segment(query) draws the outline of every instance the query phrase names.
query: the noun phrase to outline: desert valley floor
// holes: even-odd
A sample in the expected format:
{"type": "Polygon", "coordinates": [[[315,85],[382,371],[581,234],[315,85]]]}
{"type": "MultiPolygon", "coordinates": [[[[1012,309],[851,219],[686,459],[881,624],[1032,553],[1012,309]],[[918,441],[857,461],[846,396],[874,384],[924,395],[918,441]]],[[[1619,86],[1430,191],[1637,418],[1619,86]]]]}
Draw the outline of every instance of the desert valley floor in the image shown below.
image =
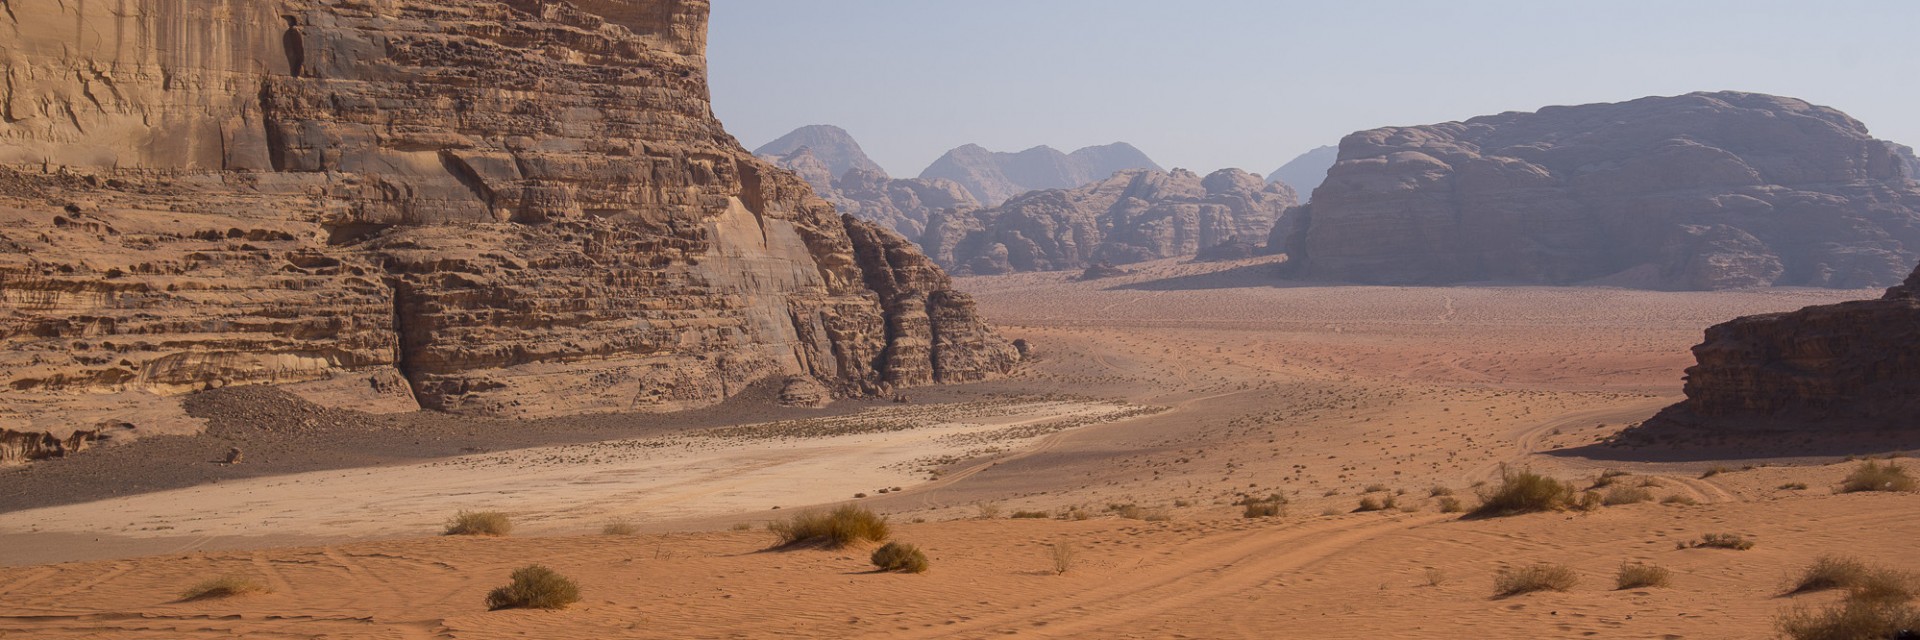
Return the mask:
{"type": "Polygon", "coordinates": [[[1395,288],[1276,285],[1265,260],[1220,264],[1151,263],[1130,276],[1082,283],[1058,272],[961,280],[1005,335],[1031,342],[1035,358],[1010,379],[906,392],[911,402],[843,401],[826,410],[717,409],[685,416],[605,416],[540,428],[434,417],[372,417],[337,408],[295,407],[317,431],[248,435],[249,464],[226,468],[211,461],[225,446],[215,437],[133,445],[173,456],[164,466],[115,465],[115,448],[1,474],[0,638],[918,638],[1049,637],[1135,638],[1768,638],[1777,612],[1829,602],[1829,595],[1781,596],[1788,575],[1821,554],[1843,552],[1891,566],[1920,570],[1911,541],[1920,528],[1920,494],[1834,494],[1854,450],[1888,451],[1905,443],[1692,441],[1652,450],[1596,446],[1680,397],[1681,376],[1705,327],[1734,317],[1879,296],[1880,292],[1783,289],[1697,293],[1534,287],[1395,288]],[[1468,521],[1438,508],[1442,488],[1467,499],[1504,467],[1533,469],[1586,484],[1613,470],[1657,500],[1578,512],[1468,521]],[[932,557],[925,575],[871,574],[866,550],[773,552],[763,523],[855,497],[932,557]],[[585,601],[565,611],[485,611],[483,595],[527,562],[544,563],[580,581],[585,601]],[[1496,570],[1543,561],[1568,564],[1581,574],[1572,591],[1491,598],[1496,570]],[[509,511],[518,526],[512,538],[437,537],[441,522],[462,508],[509,511]],[[233,599],[179,602],[182,589],[223,573],[257,576],[272,592],[233,599]],[[1675,572],[1670,588],[1613,590],[1613,572],[1625,562],[1652,562],[1675,572]],[[1284,517],[1246,519],[1236,500],[1278,492],[1290,498],[1284,517]],[[1715,532],[1756,541],[1749,551],[1676,547],[1715,532]],[[136,494],[86,484],[109,465],[136,494]],[[1058,543],[1075,550],[1070,569],[1056,576],[1050,554],[1058,543]],[[639,535],[598,535],[604,523],[631,520],[639,535]],[[1355,513],[1362,498],[1391,498],[1396,508],[1355,513]],[[309,447],[320,464],[274,466],[309,447]],[[332,427],[364,434],[343,443],[332,427]]]}

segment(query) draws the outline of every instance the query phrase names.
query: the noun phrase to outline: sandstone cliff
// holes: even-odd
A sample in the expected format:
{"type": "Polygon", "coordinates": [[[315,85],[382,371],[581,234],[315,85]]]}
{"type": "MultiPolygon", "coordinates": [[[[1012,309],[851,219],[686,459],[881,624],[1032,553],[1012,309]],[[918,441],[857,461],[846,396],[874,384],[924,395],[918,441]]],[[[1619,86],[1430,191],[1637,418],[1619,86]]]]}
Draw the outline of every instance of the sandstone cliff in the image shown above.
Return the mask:
{"type": "Polygon", "coordinates": [[[1353,134],[1342,142],[1338,161],[1307,205],[1290,212],[1275,228],[1269,246],[1289,254],[1293,273],[1305,278],[1388,284],[1436,284],[1488,280],[1559,284],[1590,283],[1686,290],[1775,285],[1859,288],[1890,286],[1913,268],[1920,245],[1920,190],[1889,143],[1872,138],[1862,124],[1838,111],[1788,98],[1725,91],[1513,113],[1429,126],[1387,128],[1353,134]]]}
{"type": "Polygon", "coordinates": [[[1039,191],[1017,197],[996,208],[943,214],[930,223],[921,243],[935,260],[958,273],[978,274],[1079,269],[1100,263],[1125,264],[1163,258],[1193,255],[1206,248],[1264,235],[1281,212],[1297,202],[1291,188],[1238,170],[1223,170],[1204,177],[1178,168],[1171,173],[1146,170],[1127,171],[1076,189],[1039,191]]]}
{"type": "Polygon", "coordinates": [[[123,419],[145,430],[188,427],[176,404],[153,399],[226,385],[283,384],[301,394],[370,409],[414,409],[506,416],[677,409],[715,402],[760,379],[806,375],[843,394],[875,393],[901,386],[976,379],[1009,369],[1017,354],[985,326],[942,271],[899,236],[837,213],[796,177],[756,160],[724,132],[709,107],[704,56],[707,0],[148,0],[121,3],[6,0],[0,26],[0,64],[7,76],[0,116],[0,428],[61,433],[123,419]]]}
{"type": "Polygon", "coordinates": [[[1629,441],[1674,428],[1702,428],[1721,433],[1798,429],[1815,425],[1828,432],[1890,429],[1913,430],[1920,425],[1920,276],[1918,270],[1904,285],[1891,289],[1882,299],[1813,307],[1794,312],[1742,318],[1707,329],[1705,342],[1693,349],[1699,364],[1687,370],[1686,399],[1629,434],[1629,441]]]}
{"type": "Polygon", "coordinates": [[[976,201],[988,206],[997,206],[1016,196],[1037,190],[1074,188],[1107,178],[1120,171],[1142,169],[1164,171],[1142,152],[1126,143],[1083,148],[1068,155],[1045,145],[1017,153],[993,152],[976,145],[967,145],[948,152],[923,171],[919,178],[950,180],[964,187],[976,201]]]}

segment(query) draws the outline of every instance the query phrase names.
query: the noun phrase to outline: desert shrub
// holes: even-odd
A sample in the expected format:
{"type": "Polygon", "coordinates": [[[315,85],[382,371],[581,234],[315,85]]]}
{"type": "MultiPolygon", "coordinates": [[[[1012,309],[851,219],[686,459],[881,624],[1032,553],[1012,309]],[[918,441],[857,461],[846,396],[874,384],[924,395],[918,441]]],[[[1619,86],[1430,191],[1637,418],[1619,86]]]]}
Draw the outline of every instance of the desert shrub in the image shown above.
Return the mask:
{"type": "Polygon", "coordinates": [[[1851,599],[1823,609],[1812,610],[1801,608],[1793,609],[1776,619],[1776,627],[1790,640],[1889,640],[1906,637],[1913,629],[1920,629],[1920,611],[1909,604],[1900,602],[1884,602],[1851,599]]]}
{"type": "Polygon", "coordinates": [[[874,551],[870,557],[871,562],[882,572],[922,573],[927,570],[929,563],[925,554],[914,545],[900,542],[889,542],[874,551]]]}
{"type": "Polygon", "coordinates": [[[1620,478],[1630,475],[1627,472],[1618,470],[1607,470],[1598,477],[1590,488],[1595,489],[1607,488],[1615,485],[1620,478]]]}
{"type": "Polygon", "coordinates": [[[1616,590],[1658,587],[1668,587],[1671,583],[1671,572],[1666,568],[1640,563],[1622,563],[1616,577],[1616,590]]]}
{"type": "Polygon", "coordinates": [[[499,512],[486,512],[460,511],[450,519],[443,533],[449,536],[506,536],[512,531],[512,524],[507,514],[499,512]]]}
{"type": "Polygon", "coordinates": [[[731,526],[731,531],[748,531],[752,530],[753,526],[751,523],[741,522],[731,526]]]}
{"type": "Polygon", "coordinates": [[[562,609],[581,600],[579,589],[573,581],[546,567],[539,565],[531,565],[515,570],[511,575],[511,584],[492,590],[487,596],[486,603],[489,610],[513,609],[562,609]]]}
{"type": "Polygon", "coordinates": [[[638,527],[626,520],[622,519],[616,519],[603,526],[602,531],[602,535],[615,536],[630,536],[638,534],[638,527]]]}
{"type": "Polygon", "coordinates": [[[1472,513],[1479,517],[1496,517],[1565,509],[1574,504],[1573,487],[1556,479],[1528,471],[1515,472],[1508,470],[1503,472],[1500,486],[1480,491],[1482,505],[1472,513]]]}
{"type": "Polygon", "coordinates": [[[1250,518],[1276,517],[1285,515],[1287,506],[1289,502],[1285,496],[1277,493],[1262,499],[1250,497],[1244,498],[1238,503],[1244,507],[1243,517],[1250,518]]]}
{"type": "Polygon", "coordinates": [[[1003,510],[1003,506],[997,502],[976,502],[974,506],[976,507],[979,518],[984,519],[995,519],[999,518],[1003,510]]]}
{"type": "Polygon", "coordinates": [[[1602,502],[1608,506],[1626,505],[1652,501],[1653,497],[1650,491],[1642,488],[1615,485],[1606,492],[1602,502]]]}
{"type": "Polygon", "coordinates": [[[1899,463],[1889,462],[1883,465],[1869,459],[1854,470],[1843,482],[1841,491],[1846,493],[1865,492],[1911,492],[1916,490],[1916,480],[1899,463]]]}
{"type": "Polygon", "coordinates": [[[1387,485],[1375,483],[1377,484],[1371,484],[1364,487],[1364,493],[1381,493],[1390,491],[1390,489],[1387,485]]]}
{"type": "Polygon", "coordinates": [[[1429,497],[1445,497],[1455,495],[1452,488],[1437,485],[1429,489],[1429,497]]]}
{"type": "Polygon", "coordinates": [[[1755,543],[1738,534],[1724,533],[1711,533],[1704,536],[1698,541],[1691,545],[1696,548],[1727,549],[1734,550],[1747,550],[1754,547],[1755,543]]]}
{"type": "Polygon", "coordinates": [[[1910,572],[1882,569],[1871,571],[1857,583],[1851,587],[1848,595],[1850,599],[1874,602],[1906,603],[1920,597],[1920,577],[1910,572]]]}
{"type": "Polygon", "coordinates": [[[1861,583],[1871,571],[1869,567],[1860,561],[1850,557],[1828,555],[1819,558],[1805,569],[1789,591],[1788,595],[1838,589],[1847,589],[1861,583]]]}
{"type": "Polygon", "coordinates": [[[1427,586],[1434,587],[1439,587],[1447,580],[1447,574],[1443,570],[1436,568],[1429,567],[1424,569],[1424,574],[1427,581],[1427,586]]]}
{"type": "Polygon", "coordinates": [[[1378,498],[1371,496],[1362,497],[1354,512],[1373,512],[1384,511],[1393,508],[1396,503],[1395,499],[1390,496],[1383,498],[1378,498]]]}
{"type": "Polygon", "coordinates": [[[1078,554],[1077,549],[1068,543],[1061,542],[1052,544],[1049,555],[1054,573],[1058,575],[1068,572],[1074,565],[1078,554]]]}
{"type": "Polygon", "coordinates": [[[1495,597],[1508,597],[1540,591],[1568,591],[1578,584],[1578,576],[1571,568],[1561,565],[1542,563],[1525,567],[1503,569],[1498,572],[1495,579],[1495,597]]]}
{"type": "Polygon", "coordinates": [[[203,581],[184,591],[180,596],[181,601],[193,601],[219,599],[270,592],[267,586],[251,578],[232,575],[226,575],[203,581]]]}
{"type": "Polygon", "coordinates": [[[1724,466],[1715,466],[1702,473],[1700,477],[1702,479],[1710,478],[1724,473],[1728,473],[1733,470],[1724,466]]]}
{"type": "Polygon", "coordinates": [[[1052,517],[1049,513],[1042,511],[1031,511],[1021,510],[1012,513],[1010,517],[1014,519],[1046,519],[1052,517]]]}
{"type": "Polygon", "coordinates": [[[1779,490],[1792,491],[1800,491],[1808,489],[1808,485],[1800,482],[1792,482],[1783,484],[1778,487],[1779,490]]]}
{"type": "Polygon", "coordinates": [[[1461,500],[1455,497],[1449,496],[1440,498],[1438,502],[1441,513],[1460,513],[1465,511],[1465,507],[1461,500]]]}
{"type": "Polygon", "coordinates": [[[768,528],[778,539],[780,548],[815,546],[831,549],[837,549],[861,542],[882,542],[890,536],[890,526],[884,517],[879,516],[867,509],[851,505],[844,505],[829,512],[808,512],[797,514],[782,522],[769,523],[768,528]]]}
{"type": "Polygon", "coordinates": [[[1698,504],[1698,501],[1692,497],[1682,494],[1672,494],[1661,500],[1661,505],[1693,506],[1698,504]]]}
{"type": "Polygon", "coordinates": [[[1603,495],[1595,491],[1587,491],[1580,494],[1579,497],[1570,504],[1569,508],[1577,511],[1588,512],[1597,510],[1605,504],[1603,495]]]}

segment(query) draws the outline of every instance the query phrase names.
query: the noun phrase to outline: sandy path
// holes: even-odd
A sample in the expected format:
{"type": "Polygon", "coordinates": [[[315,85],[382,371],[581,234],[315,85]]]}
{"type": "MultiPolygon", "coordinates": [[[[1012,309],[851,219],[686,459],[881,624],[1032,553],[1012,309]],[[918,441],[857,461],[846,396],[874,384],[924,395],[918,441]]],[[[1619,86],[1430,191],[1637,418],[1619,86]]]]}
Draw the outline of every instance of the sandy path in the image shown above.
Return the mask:
{"type": "MultiPolygon", "coordinates": [[[[455,509],[508,511],[525,533],[590,530],[616,517],[644,524],[835,502],[865,493],[926,483],[935,460],[979,456],[982,450],[1018,450],[1070,428],[1128,417],[1136,408],[1124,404],[1077,401],[1006,401],[878,409],[848,417],[721,429],[681,436],[537,448],[469,456],[431,463],[309,473],[238,481],[75,505],[0,514],[0,534],[106,534],[131,537],[226,536],[282,536],[324,531],[343,539],[414,535],[434,531],[455,509]]],[[[180,552],[199,546],[191,542],[155,551],[180,552]]]]}

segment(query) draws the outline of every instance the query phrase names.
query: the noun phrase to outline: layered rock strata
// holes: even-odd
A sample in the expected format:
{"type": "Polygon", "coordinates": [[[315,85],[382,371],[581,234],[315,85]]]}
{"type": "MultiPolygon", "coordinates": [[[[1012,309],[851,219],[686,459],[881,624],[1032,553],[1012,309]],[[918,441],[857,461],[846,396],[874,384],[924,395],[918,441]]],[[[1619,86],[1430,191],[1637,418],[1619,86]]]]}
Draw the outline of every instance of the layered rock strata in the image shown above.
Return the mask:
{"type": "Polygon", "coordinates": [[[1906,276],[1920,255],[1920,188],[1895,146],[1872,137],[1863,124],[1838,111],[1789,98],[1724,91],[1512,113],[1436,125],[1386,128],[1352,134],[1342,142],[1338,160],[1307,205],[1290,212],[1275,228],[1268,245],[1287,254],[1296,277],[1379,284],[1440,284],[1480,281],[1562,284],[1590,283],[1679,290],[1785,285],[1843,288],[1886,287],[1906,276]]]}
{"type": "Polygon", "coordinates": [[[1687,370],[1686,401],[1671,407],[1641,428],[1644,432],[1673,427],[1701,427],[1724,433],[1755,430],[1819,427],[1826,433],[1883,429],[1912,430],[1920,426],[1920,274],[1918,270],[1903,285],[1890,289],[1882,299],[1812,307],[1794,312],[1745,317],[1707,329],[1705,341],[1693,350],[1699,364],[1687,370]]]}
{"type": "Polygon", "coordinates": [[[229,385],[277,384],[336,403],[506,416],[679,409],[718,401],[765,377],[806,375],[840,394],[871,394],[902,386],[973,380],[1007,370],[1018,355],[982,322],[943,272],[900,236],[837,213],[796,177],[755,159],[722,130],[709,105],[704,58],[706,0],[153,0],[125,3],[8,0],[0,34],[0,65],[6,72],[0,141],[0,422],[45,432],[178,410],[151,398],[229,385]]]}

